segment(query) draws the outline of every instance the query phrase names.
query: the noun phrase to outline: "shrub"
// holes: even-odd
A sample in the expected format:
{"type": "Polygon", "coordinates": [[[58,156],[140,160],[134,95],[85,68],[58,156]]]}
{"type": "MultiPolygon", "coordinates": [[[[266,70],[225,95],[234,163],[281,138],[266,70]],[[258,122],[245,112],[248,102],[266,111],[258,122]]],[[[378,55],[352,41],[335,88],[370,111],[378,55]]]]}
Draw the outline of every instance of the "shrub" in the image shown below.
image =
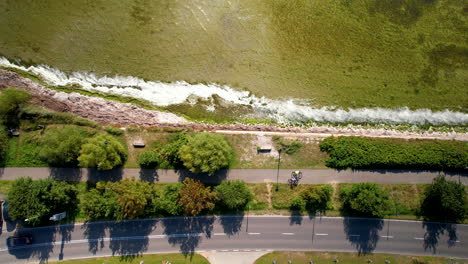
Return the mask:
{"type": "Polygon", "coordinates": [[[126,150],[122,144],[113,137],[107,134],[101,133],[92,138],[87,140],[85,144],[81,146],[80,155],[78,159],[80,167],[96,168],[100,170],[109,170],[119,166],[123,165],[128,155],[126,150]]]}
{"type": "Polygon", "coordinates": [[[19,119],[24,107],[31,97],[29,93],[25,92],[25,91],[12,88],[8,88],[1,91],[0,96],[0,123],[2,123],[9,128],[17,128],[19,125],[19,119]]]}
{"type": "Polygon", "coordinates": [[[175,184],[169,184],[165,186],[161,193],[157,202],[157,207],[154,212],[162,212],[162,214],[167,215],[180,215],[182,211],[182,209],[179,203],[179,197],[180,189],[182,188],[182,184],[179,183],[175,184]]]}
{"type": "Polygon", "coordinates": [[[306,190],[301,191],[300,196],[305,202],[305,209],[312,212],[318,212],[316,211],[322,212],[328,209],[330,200],[333,193],[333,189],[329,184],[324,186],[309,186],[306,190]]]}
{"type": "Polygon", "coordinates": [[[0,125],[0,163],[1,165],[4,161],[6,153],[8,149],[8,141],[7,132],[6,128],[0,125]]]}
{"type": "Polygon", "coordinates": [[[64,167],[74,167],[78,165],[78,158],[80,154],[80,150],[82,145],[90,134],[86,129],[78,127],[65,127],[56,127],[47,129],[43,138],[42,145],[39,155],[39,158],[51,166],[64,167]]]}
{"type": "Polygon", "coordinates": [[[10,205],[9,214],[13,219],[22,221],[26,219],[29,219],[28,223],[34,226],[42,223],[48,220],[49,217],[54,214],[66,211],[70,212],[75,209],[78,201],[77,198],[77,190],[75,186],[62,181],[56,181],[51,179],[47,179],[34,181],[30,178],[21,178],[14,181],[8,196],[8,201],[10,205]]]}
{"type": "Polygon", "coordinates": [[[232,210],[242,210],[252,198],[252,194],[246,184],[242,181],[237,180],[235,181],[223,181],[220,185],[216,186],[214,190],[217,195],[219,204],[223,207],[232,210]]]}
{"type": "Polygon", "coordinates": [[[207,133],[199,133],[192,137],[190,137],[188,143],[180,148],[179,154],[184,166],[192,172],[198,173],[200,172],[212,175],[219,169],[228,167],[229,164],[232,158],[233,152],[230,146],[223,136],[207,133]]]}
{"type": "Polygon", "coordinates": [[[273,136],[272,139],[275,143],[276,144],[276,148],[279,149],[284,150],[285,153],[289,155],[291,155],[297,152],[302,148],[303,144],[301,141],[297,140],[288,141],[278,136],[273,136]]]}
{"type": "Polygon", "coordinates": [[[425,220],[430,221],[457,222],[462,223],[466,217],[467,212],[467,198],[465,188],[463,184],[447,180],[442,174],[433,180],[433,183],[426,187],[424,194],[424,198],[422,202],[419,214],[424,217],[425,220]]]}
{"type": "Polygon", "coordinates": [[[345,188],[340,191],[340,199],[342,202],[342,213],[345,215],[365,217],[375,217],[382,218],[392,210],[392,204],[389,198],[389,194],[380,188],[377,184],[371,183],[360,183],[358,184],[353,184],[351,188],[345,188]]]}
{"type": "Polygon", "coordinates": [[[468,163],[468,146],[465,142],[426,140],[412,140],[408,141],[389,139],[376,139],[357,137],[330,137],[320,143],[320,150],[329,153],[329,157],[325,164],[330,167],[340,169],[352,168],[357,169],[361,168],[384,169],[432,169],[436,170],[455,169],[464,169],[468,163]]]}
{"type": "Polygon", "coordinates": [[[188,178],[187,177],[184,181],[179,193],[179,203],[181,207],[182,211],[185,215],[194,216],[198,215],[204,211],[210,211],[214,209],[216,199],[216,195],[213,191],[212,193],[209,187],[205,187],[201,182],[188,178]]]}
{"type": "Polygon", "coordinates": [[[302,197],[301,195],[298,195],[292,199],[290,207],[291,210],[295,210],[302,211],[306,209],[306,202],[302,197]]]}
{"type": "Polygon", "coordinates": [[[137,161],[141,168],[156,168],[160,162],[159,154],[154,151],[146,151],[139,154],[138,157],[137,161]]]}
{"type": "Polygon", "coordinates": [[[168,139],[168,144],[155,146],[160,156],[161,163],[161,167],[166,168],[178,168],[183,167],[183,163],[180,158],[179,152],[182,146],[186,145],[188,142],[188,135],[185,133],[176,133],[170,135],[168,139]]]}
{"type": "Polygon", "coordinates": [[[123,131],[121,129],[111,126],[108,126],[104,127],[104,130],[108,133],[112,135],[117,136],[123,135],[123,131]]]}

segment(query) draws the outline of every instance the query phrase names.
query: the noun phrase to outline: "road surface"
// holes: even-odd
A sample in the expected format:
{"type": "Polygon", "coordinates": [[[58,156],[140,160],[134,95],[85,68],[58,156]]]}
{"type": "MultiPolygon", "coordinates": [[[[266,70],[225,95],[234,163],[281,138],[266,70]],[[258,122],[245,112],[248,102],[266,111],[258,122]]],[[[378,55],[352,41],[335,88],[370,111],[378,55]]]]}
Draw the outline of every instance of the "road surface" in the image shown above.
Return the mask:
{"type": "Polygon", "coordinates": [[[204,251],[236,252],[249,251],[293,250],[336,251],[351,251],[364,253],[379,252],[415,255],[429,255],[468,258],[468,225],[427,223],[415,221],[389,220],[355,218],[323,217],[251,216],[200,217],[183,217],[124,221],[119,223],[109,222],[69,225],[20,230],[19,233],[33,233],[34,245],[8,250],[4,240],[12,234],[6,231],[0,235],[0,258],[2,263],[22,263],[99,256],[170,252],[190,253],[204,251]]]}
{"type": "MultiPolygon", "coordinates": [[[[108,171],[99,171],[95,169],[28,167],[23,168],[10,167],[6,168],[0,168],[0,180],[14,180],[20,177],[28,176],[34,179],[42,179],[50,177],[57,179],[75,181],[88,181],[95,182],[101,180],[111,180],[116,181],[125,178],[132,178],[155,182],[176,182],[181,181],[186,177],[190,177],[198,179],[206,183],[217,183],[224,179],[235,180],[241,180],[252,183],[261,183],[267,181],[276,182],[277,178],[278,170],[274,169],[240,169],[222,170],[218,172],[213,176],[202,175],[198,175],[191,173],[186,170],[170,170],[126,169],[116,169],[108,171]]],[[[420,184],[431,183],[433,178],[442,173],[435,171],[401,170],[347,170],[319,169],[302,169],[303,175],[301,183],[321,184],[328,183],[351,183],[364,182],[387,183],[413,183],[420,184]]],[[[468,185],[468,170],[463,172],[445,172],[449,179],[462,182],[464,185],[468,185]]],[[[291,169],[279,169],[278,181],[285,184],[289,178],[292,171],[291,169]]]]}

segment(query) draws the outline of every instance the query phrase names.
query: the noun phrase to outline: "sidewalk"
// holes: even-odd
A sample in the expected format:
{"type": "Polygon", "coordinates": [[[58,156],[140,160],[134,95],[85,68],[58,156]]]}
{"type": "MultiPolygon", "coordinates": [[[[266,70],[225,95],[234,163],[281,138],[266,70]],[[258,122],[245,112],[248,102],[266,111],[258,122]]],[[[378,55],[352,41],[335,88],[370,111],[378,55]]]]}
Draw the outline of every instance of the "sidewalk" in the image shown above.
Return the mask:
{"type": "MultiPolygon", "coordinates": [[[[218,183],[224,180],[241,180],[251,183],[262,183],[266,181],[276,182],[278,177],[278,183],[286,183],[290,176],[292,170],[288,169],[243,169],[222,170],[212,176],[196,174],[191,173],[186,170],[160,170],[136,169],[130,168],[105,171],[99,171],[95,169],[65,168],[27,167],[28,168],[9,167],[7,168],[0,168],[0,180],[14,180],[18,178],[28,176],[34,179],[43,179],[51,177],[55,179],[71,181],[94,182],[103,180],[114,181],[118,181],[125,178],[133,178],[146,181],[166,183],[183,181],[186,177],[194,178],[206,183],[218,183]]],[[[433,178],[442,173],[435,171],[401,170],[345,170],[321,169],[317,170],[311,169],[302,169],[303,177],[299,183],[321,184],[330,183],[350,183],[367,182],[401,184],[405,183],[424,184],[431,183],[433,178]]],[[[455,173],[455,172],[444,173],[449,179],[462,182],[464,185],[468,185],[468,171],[455,173]]]]}

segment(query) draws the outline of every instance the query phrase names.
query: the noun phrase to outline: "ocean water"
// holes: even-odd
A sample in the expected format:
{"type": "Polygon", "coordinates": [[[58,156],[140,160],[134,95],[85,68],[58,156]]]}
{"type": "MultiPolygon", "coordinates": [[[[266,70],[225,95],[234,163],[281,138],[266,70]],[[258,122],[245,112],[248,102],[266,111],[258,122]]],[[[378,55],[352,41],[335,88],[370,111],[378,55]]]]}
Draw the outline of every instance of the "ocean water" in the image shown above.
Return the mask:
{"type": "MultiPolygon", "coordinates": [[[[57,86],[61,85],[78,84],[86,90],[133,97],[147,100],[158,106],[166,106],[193,102],[192,98],[210,99],[214,94],[233,105],[250,105],[258,116],[266,117],[285,124],[303,122],[336,122],[340,123],[355,122],[363,123],[412,124],[453,125],[468,125],[468,114],[449,110],[441,111],[432,111],[428,109],[411,110],[405,107],[397,109],[375,108],[342,109],[337,107],[317,107],[301,99],[293,98],[282,100],[258,97],[247,91],[237,90],[226,85],[212,84],[192,84],[182,81],[167,83],[156,81],[147,81],[133,76],[98,76],[92,73],[82,72],[66,73],[60,70],[44,65],[39,65],[27,67],[14,63],[3,57],[0,57],[0,66],[16,68],[39,76],[49,84],[57,86]]],[[[216,106],[210,106],[211,111],[216,111],[216,106]]]]}

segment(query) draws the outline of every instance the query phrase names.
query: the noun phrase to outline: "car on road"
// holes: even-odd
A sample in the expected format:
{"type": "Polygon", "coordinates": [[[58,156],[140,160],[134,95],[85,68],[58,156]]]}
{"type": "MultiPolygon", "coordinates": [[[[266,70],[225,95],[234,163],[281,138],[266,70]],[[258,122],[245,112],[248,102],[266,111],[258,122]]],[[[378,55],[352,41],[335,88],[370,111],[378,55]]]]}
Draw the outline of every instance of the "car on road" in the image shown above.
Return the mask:
{"type": "Polygon", "coordinates": [[[32,244],[32,235],[23,235],[19,236],[14,236],[7,238],[7,245],[9,248],[23,246],[32,244]]]}

